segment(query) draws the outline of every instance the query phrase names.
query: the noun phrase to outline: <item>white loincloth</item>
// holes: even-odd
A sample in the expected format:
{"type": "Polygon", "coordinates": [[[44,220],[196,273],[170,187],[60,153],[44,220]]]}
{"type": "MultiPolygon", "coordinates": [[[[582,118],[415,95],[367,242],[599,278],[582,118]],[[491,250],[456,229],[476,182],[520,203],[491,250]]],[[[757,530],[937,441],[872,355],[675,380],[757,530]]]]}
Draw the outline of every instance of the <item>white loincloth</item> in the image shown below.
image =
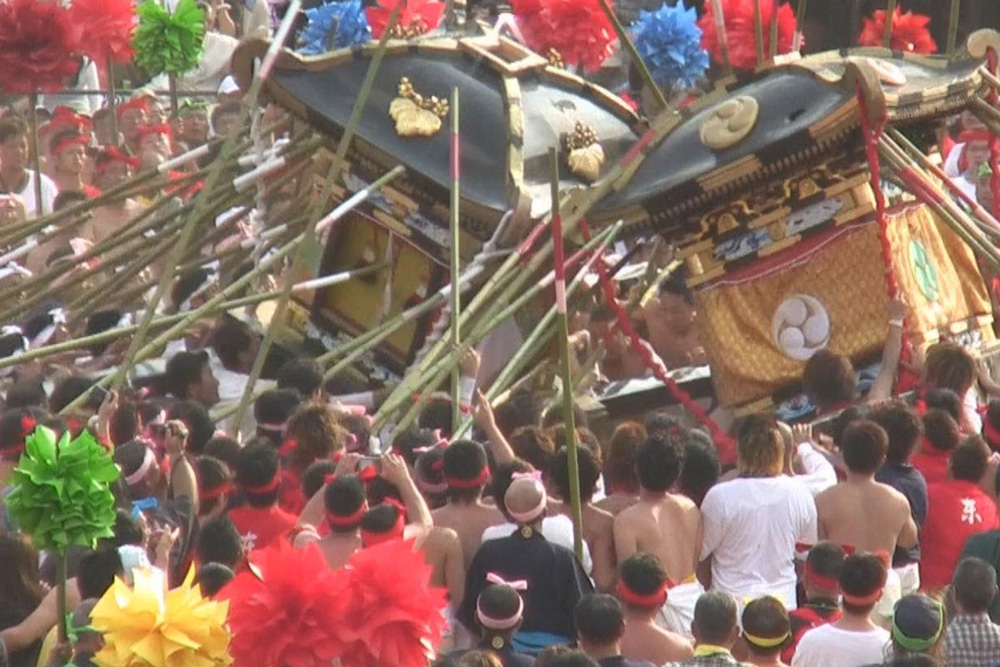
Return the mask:
{"type": "Polygon", "coordinates": [[[693,639],[691,627],[694,619],[694,609],[698,599],[705,591],[701,583],[696,580],[694,581],[680,584],[669,589],[668,598],[653,620],[661,627],[689,639],[693,639]]]}
{"type": "Polygon", "coordinates": [[[883,589],[883,593],[882,597],[876,605],[872,613],[872,621],[878,625],[885,628],[891,628],[893,615],[895,606],[902,596],[900,575],[896,570],[889,568],[887,575],[887,580],[883,589]]]}
{"type": "Polygon", "coordinates": [[[903,596],[909,595],[917,592],[920,587],[919,563],[910,563],[908,565],[894,569],[900,580],[901,594],[903,596]]]}

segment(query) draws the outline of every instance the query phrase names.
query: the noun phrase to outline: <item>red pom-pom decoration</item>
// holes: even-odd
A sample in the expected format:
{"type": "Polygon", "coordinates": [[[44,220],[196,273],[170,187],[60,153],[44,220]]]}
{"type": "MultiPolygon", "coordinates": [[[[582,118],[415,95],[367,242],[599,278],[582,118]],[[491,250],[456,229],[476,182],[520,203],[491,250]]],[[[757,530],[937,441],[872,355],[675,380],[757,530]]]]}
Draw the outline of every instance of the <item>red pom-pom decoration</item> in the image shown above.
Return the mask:
{"type": "Polygon", "coordinates": [[[73,0],[71,11],[75,24],[83,27],[87,39],[83,45],[84,52],[93,60],[102,65],[109,60],[120,63],[129,63],[134,53],[131,43],[137,22],[133,0],[73,0]]]}
{"type": "Polygon", "coordinates": [[[219,595],[230,602],[228,621],[233,636],[229,651],[237,667],[258,667],[265,665],[296,667],[329,667],[334,659],[342,653],[343,644],[340,638],[340,627],[344,620],[342,600],[338,599],[334,574],[315,545],[300,551],[293,549],[286,540],[278,540],[275,546],[254,553],[248,571],[240,572],[219,595]]]}
{"type": "Polygon", "coordinates": [[[614,53],[615,30],[597,0],[513,0],[513,11],[529,48],[546,57],[550,50],[555,50],[567,66],[581,66],[588,71],[596,71],[607,58],[614,53]]]}
{"type": "MultiPolygon", "coordinates": [[[[721,8],[724,16],[730,63],[736,69],[748,70],[755,69],[757,63],[754,11],[754,0],[721,0],[721,8]]],[[[713,2],[706,0],[703,15],[698,24],[702,31],[702,45],[712,56],[714,62],[724,64],[723,54],[716,25],[713,2]]],[[[789,2],[777,8],[778,36],[777,54],[784,54],[792,51],[797,22],[789,2]]],[[[761,0],[761,15],[763,31],[763,44],[765,57],[769,56],[771,47],[770,43],[771,25],[775,10],[776,0],[761,0]]]]}
{"type": "Polygon", "coordinates": [[[24,93],[63,90],[67,79],[78,74],[81,64],[79,60],[81,36],[80,27],[75,25],[70,12],[57,2],[48,0],[10,0],[0,4],[0,90],[5,93],[24,93]]]}
{"type": "MultiPolygon", "coordinates": [[[[397,34],[392,37],[405,38],[418,36],[436,28],[441,20],[445,4],[431,0],[407,0],[400,12],[396,27],[397,34]]],[[[369,7],[365,9],[367,19],[374,38],[380,39],[388,24],[389,18],[395,5],[399,0],[378,0],[379,7],[369,7]]]]}
{"type": "MultiPolygon", "coordinates": [[[[930,54],[937,52],[937,46],[929,30],[930,17],[910,12],[903,13],[897,6],[894,11],[890,46],[892,50],[920,54],[930,54]]],[[[860,46],[878,47],[882,46],[886,23],[887,11],[879,10],[863,20],[863,27],[859,40],[860,46]]]]}
{"type": "Polygon", "coordinates": [[[343,667],[370,667],[374,665],[391,665],[395,667],[425,667],[434,657],[434,648],[440,643],[445,624],[442,610],[447,606],[446,591],[430,586],[431,569],[420,552],[414,550],[414,542],[397,539],[364,549],[354,554],[346,567],[337,572],[339,586],[338,601],[343,605],[341,623],[350,639],[340,660],[343,667]]]}

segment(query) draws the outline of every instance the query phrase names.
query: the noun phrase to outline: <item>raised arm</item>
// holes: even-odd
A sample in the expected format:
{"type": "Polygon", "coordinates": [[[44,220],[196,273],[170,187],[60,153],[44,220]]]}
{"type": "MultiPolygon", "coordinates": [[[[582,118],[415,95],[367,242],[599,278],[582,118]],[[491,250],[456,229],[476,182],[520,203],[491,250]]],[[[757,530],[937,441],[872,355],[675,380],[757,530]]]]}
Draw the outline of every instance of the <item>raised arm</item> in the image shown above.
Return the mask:
{"type": "Polygon", "coordinates": [[[889,333],[883,352],[881,367],[879,373],[869,391],[866,402],[875,403],[887,400],[892,397],[892,392],[899,365],[902,349],[903,321],[906,314],[906,304],[898,299],[894,299],[887,305],[887,311],[889,322],[889,333]]]}
{"type": "Polygon", "coordinates": [[[398,489],[403,499],[411,522],[428,529],[433,528],[433,520],[428,506],[416,486],[403,459],[396,454],[388,453],[381,458],[382,476],[398,489]]]}

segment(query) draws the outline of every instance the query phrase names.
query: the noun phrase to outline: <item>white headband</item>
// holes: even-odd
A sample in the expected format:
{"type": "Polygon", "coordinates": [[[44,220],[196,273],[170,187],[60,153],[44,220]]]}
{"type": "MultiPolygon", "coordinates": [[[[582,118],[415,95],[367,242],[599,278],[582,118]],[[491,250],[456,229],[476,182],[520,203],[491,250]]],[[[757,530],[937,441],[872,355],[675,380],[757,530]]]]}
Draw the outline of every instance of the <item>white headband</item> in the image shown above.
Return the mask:
{"type": "MultiPolygon", "coordinates": [[[[508,630],[516,626],[522,618],[524,604],[522,598],[518,594],[518,607],[515,613],[508,618],[498,619],[488,615],[482,609],[481,604],[482,594],[477,600],[476,617],[482,627],[493,630],[508,630]]],[[[507,586],[517,591],[527,591],[527,582],[523,580],[512,581],[508,582],[495,573],[487,573],[487,580],[494,585],[507,586]]]]}
{"type": "Polygon", "coordinates": [[[50,311],[52,320],[51,324],[43,328],[30,342],[30,347],[35,348],[41,347],[47,344],[55,334],[59,326],[66,323],[66,315],[63,308],[57,308],[50,311]]]}
{"type": "Polygon", "coordinates": [[[125,477],[125,482],[129,487],[134,486],[143,480],[156,460],[151,449],[147,447],[145,450],[143,462],[136,471],[125,477]]]}

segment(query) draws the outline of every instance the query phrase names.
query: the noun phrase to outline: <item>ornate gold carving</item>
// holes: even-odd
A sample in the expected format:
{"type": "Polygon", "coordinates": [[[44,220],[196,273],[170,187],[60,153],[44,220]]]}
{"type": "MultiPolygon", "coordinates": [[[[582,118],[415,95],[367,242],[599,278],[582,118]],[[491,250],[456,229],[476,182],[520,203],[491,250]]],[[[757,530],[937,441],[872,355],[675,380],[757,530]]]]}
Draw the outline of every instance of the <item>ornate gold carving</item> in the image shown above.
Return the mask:
{"type": "Polygon", "coordinates": [[[561,138],[564,150],[567,151],[567,162],[570,172],[584,181],[593,182],[599,178],[601,168],[605,160],[605,155],[596,135],[592,129],[584,123],[577,122],[573,133],[563,134],[561,138]]]}
{"type": "Polygon", "coordinates": [[[434,135],[442,129],[442,120],[449,113],[449,105],[447,101],[433,96],[426,98],[416,92],[407,76],[400,79],[398,90],[399,96],[392,101],[389,108],[389,114],[395,122],[397,134],[404,137],[419,136],[429,137],[434,135]]]}
{"type": "Polygon", "coordinates": [[[759,114],[759,105],[753,97],[747,96],[740,96],[725,101],[714,108],[700,128],[700,136],[702,143],[711,149],[717,151],[729,148],[737,144],[750,135],[756,124],[759,114]]]}
{"type": "Polygon", "coordinates": [[[549,48],[546,54],[549,66],[559,69],[565,69],[565,62],[559,51],[553,48],[549,48]]]}

